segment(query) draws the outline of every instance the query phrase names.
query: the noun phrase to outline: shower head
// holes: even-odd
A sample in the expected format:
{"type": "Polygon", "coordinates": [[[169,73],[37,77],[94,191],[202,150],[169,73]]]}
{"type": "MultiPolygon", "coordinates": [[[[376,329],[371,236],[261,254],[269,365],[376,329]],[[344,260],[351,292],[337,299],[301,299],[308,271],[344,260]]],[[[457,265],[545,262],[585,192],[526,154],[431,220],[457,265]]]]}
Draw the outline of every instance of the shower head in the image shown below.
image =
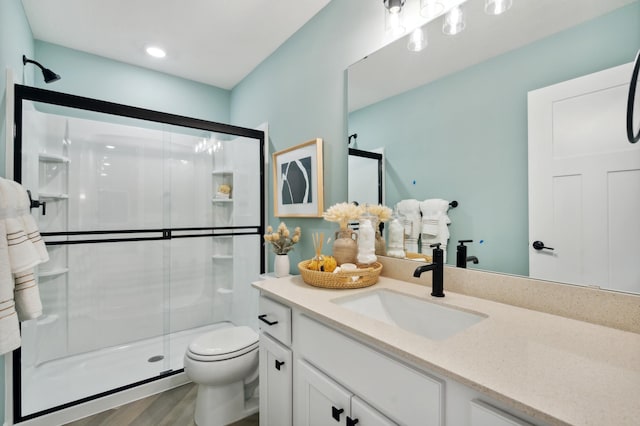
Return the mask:
{"type": "Polygon", "coordinates": [[[24,66],[28,63],[32,63],[39,67],[42,71],[45,83],[50,83],[58,80],[62,77],[51,70],[42,66],[41,64],[36,61],[28,59],[24,54],[22,58],[24,66]]]}

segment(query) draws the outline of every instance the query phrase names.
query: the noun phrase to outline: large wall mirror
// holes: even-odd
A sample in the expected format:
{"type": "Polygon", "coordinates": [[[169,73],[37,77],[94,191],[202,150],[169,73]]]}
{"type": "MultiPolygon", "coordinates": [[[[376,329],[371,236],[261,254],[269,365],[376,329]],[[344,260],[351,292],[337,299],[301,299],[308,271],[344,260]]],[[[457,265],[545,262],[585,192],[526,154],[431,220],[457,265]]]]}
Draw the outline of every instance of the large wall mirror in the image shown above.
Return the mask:
{"type": "MultiPolygon", "coordinates": [[[[384,147],[386,204],[393,207],[399,200],[439,198],[459,201],[459,206],[448,213],[451,220],[448,263],[455,264],[455,246],[459,240],[472,239],[467,254],[477,256],[480,262],[468,267],[529,277],[532,239],[529,233],[528,157],[529,125],[528,92],[633,62],[640,45],[640,0],[513,0],[513,7],[500,16],[488,16],[484,10],[485,0],[468,0],[462,5],[466,18],[466,30],[454,36],[442,35],[442,16],[425,25],[428,44],[424,50],[415,53],[407,49],[408,37],[401,38],[349,67],[349,134],[358,133],[357,149],[367,150],[384,147]]],[[[640,264],[632,261],[627,270],[636,288],[617,288],[614,283],[560,281],[625,291],[640,292],[640,264]]],[[[625,141],[625,112],[623,107],[619,113],[620,131],[628,156],[640,157],[640,148],[625,141]]],[[[629,232],[640,234],[640,226],[624,222],[629,232]]],[[[588,130],[591,123],[578,121],[581,132],[588,130]]],[[[608,228],[607,220],[603,217],[599,227],[608,228]]],[[[575,250],[580,250],[584,242],[576,242],[575,250]]]]}

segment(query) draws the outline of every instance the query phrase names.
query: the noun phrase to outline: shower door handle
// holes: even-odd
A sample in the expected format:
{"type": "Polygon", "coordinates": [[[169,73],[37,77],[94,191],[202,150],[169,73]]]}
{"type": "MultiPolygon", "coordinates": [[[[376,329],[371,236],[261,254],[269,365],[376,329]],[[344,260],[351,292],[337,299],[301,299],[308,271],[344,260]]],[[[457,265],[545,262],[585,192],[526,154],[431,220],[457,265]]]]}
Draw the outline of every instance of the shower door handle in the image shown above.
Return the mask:
{"type": "Polygon", "coordinates": [[[265,323],[270,326],[277,324],[278,324],[278,321],[270,321],[266,319],[267,315],[268,314],[258,315],[259,320],[265,323]]]}

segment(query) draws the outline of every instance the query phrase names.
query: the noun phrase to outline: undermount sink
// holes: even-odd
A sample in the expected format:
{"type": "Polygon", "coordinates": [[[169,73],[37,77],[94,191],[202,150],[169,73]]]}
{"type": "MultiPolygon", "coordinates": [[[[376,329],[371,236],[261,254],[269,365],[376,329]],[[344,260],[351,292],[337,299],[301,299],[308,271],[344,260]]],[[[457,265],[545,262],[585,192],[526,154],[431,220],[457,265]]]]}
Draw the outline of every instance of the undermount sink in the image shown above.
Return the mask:
{"type": "Polygon", "coordinates": [[[344,297],[332,300],[332,302],[350,310],[379,321],[402,328],[407,331],[412,332],[433,340],[443,340],[483,320],[486,316],[468,312],[388,290],[383,289],[344,297]]]}

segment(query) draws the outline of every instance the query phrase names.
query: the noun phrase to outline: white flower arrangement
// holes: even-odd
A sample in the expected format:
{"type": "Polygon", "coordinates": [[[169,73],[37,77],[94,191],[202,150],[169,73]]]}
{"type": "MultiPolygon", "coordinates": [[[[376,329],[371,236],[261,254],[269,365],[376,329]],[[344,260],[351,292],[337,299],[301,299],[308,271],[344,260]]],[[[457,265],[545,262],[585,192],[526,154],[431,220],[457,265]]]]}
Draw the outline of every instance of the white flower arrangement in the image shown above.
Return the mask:
{"type": "Polygon", "coordinates": [[[391,218],[392,214],[392,210],[388,207],[383,205],[366,205],[364,209],[368,213],[377,217],[378,223],[387,221],[391,218]]]}
{"type": "Polygon", "coordinates": [[[357,219],[363,212],[362,208],[351,203],[344,202],[335,204],[327,209],[323,214],[324,219],[331,222],[338,222],[341,229],[346,229],[349,222],[357,219]]]}

